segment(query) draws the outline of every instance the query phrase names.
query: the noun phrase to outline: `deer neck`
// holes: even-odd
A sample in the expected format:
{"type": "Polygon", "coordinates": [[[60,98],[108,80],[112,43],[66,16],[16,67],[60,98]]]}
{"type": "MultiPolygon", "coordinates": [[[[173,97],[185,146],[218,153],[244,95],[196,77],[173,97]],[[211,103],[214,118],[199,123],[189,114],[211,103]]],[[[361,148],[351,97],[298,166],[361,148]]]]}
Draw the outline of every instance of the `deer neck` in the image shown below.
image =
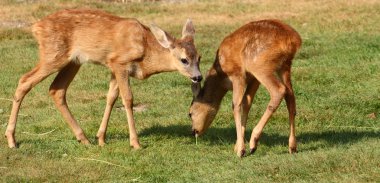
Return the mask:
{"type": "Polygon", "coordinates": [[[147,47],[144,58],[140,65],[140,66],[143,71],[145,77],[149,77],[151,75],[163,72],[168,72],[177,70],[172,62],[171,54],[170,50],[162,47],[156,40],[150,32],[149,31],[147,38],[147,47]]]}
{"type": "Polygon", "coordinates": [[[210,106],[216,110],[218,110],[220,106],[221,102],[223,98],[227,92],[228,91],[224,84],[225,76],[221,73],[219,73],[213,66],[208,72],[203,89],[203,99],[206,103],[210,104],[210,106]]]}

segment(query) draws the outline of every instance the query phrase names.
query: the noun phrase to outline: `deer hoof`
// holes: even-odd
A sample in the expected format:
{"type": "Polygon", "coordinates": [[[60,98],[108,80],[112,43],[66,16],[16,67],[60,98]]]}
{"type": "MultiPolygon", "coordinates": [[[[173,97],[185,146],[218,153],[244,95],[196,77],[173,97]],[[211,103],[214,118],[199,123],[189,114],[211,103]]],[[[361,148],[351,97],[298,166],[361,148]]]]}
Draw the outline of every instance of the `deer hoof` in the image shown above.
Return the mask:
{"type": "Polygon", "coordinates": [[[102,138],[97,136],[96,135],[95,140],[98,141],[98,145],[101,147],[104,147],[106,143],[105,142],[104,138],[102,138]]]}
{"type": "Polygon", "coordinates": [[[103,141],[99,141],[98,144],[98,146],[103,147],[104,147],[106,143],[103,141]]]}
{"type": "Polygon", "coordinates": [[[17,147],[16,143],[12,143],[14,144],[8,144],[8,147],[12,149],[16,149],[17,147]]]}
{"type": "Polygon", "coordinates": [[[250,154],[254,154],[257,148],[255,147],[256,148],[251,148],[250,150],[250,154]]]}
{"type": "Polygon", "coordinates": [[[7,135],[4,136],[7,138],[8,143],[8,147],[11,148],[17,148],[16,142],[14,136],[12,135],[9,136],[7,135]]]}
{"type": "Polygon", "coordinates": [[[297,151],[296,147],[289,147],[289,152],[290,154],[294,154],[298,152],[297,151]]]}
{"type": "Polygon", "coordinates": [[[239,157],[241,158],[245,156],[246,152],[244,149],[240,151],[239,157]]]}
{"type": "Polygon", "coordinates": [[[133,149],[137,150],[142,148],[141,147],[140,144],[132,144],[130,145],[133,149]]]}
{"type": "Polygon", "coordinates": [[[236,155],[241,158],[245,156],[246,152],[246,150],[244,149],[240,149],[242,150],[235,150],[236,155]]]}
{"type": "Polygon", "coordinates": [[[90,143],[87,139],[83,139],[81,140],[76,140],[80,143],[86,145],[90,145],[90,143]]]}

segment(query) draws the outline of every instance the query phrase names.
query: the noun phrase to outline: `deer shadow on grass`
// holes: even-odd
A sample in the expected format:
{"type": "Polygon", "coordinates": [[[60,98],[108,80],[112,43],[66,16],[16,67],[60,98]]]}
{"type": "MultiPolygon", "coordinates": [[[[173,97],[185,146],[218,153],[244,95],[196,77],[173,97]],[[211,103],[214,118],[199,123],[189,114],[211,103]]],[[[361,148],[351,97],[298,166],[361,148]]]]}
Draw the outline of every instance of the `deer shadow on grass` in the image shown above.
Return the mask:
{"type": "MultiPolygon", "coordinates": [[[[365,139],[378,139],[380,136],[380,130],[337,129],[329,130],[313,132],[308,131],[306,132],[299,131],[296,135],[299,146],[299,151],[310,151],[322,148],[353,144],[365,139]]],[[[194,138],[191,134],[191,125],[171,125],[169,126],[155,126],[142,130],[139,134],[140,137],[144,137],[158,135],[162,135],[174,138],[194,138]]],[[[231,127],[221,128],[211,127],[200,137],[202,142],[212,146],[224,144],[234,144],[236,140],[236,133],[235,128],[231,127]]],[[[288,136],[275,132],[266,132],[264,130],[259,143],[269,147],[282,145],[286,148],[288,145],[288,136]]],[[[246,142],[248,143],[251,133],[251,129],[246,131],[245,136],[246,142]]]]}
{"type": "MultiPolygon", "coordinates": [[[[307,132],[298,131],[296,135],[299,146],[299,151],[312,151],[320,148],[324,148],[338,146],[353,144],[365,139],[378,139],[380,136],[380,130],[336,129],[329,130],[314,132],[307,131],[307,132]]],[[[191,125],[173,125],[165,126],[155,125],[141,130],[138,137],[142,138],[154,136],[166,136],[166,138],[187,138],[191,139],[195,138],[191,134],[191,125]]],[[[234,144],[236,140],[236,133],[235,128],[231,127],[221,128],[215,127],[211,127],[199,139],[202,143],[212,146],[217,146],[225,144],[234,144]]],[[[269,147],[280,146],[284,146],[284,149],[287,149],[288,140],[288,136],[275,132],[265,132],[265,129],[259,143],[269,147]]],[[[130,139],[127,131],[123,132],[111,132],[107,134],[107,140],[117,141],[130,139]]],[[[248,143],[251,133],[251,129],[246,131],[245,136],[246,142],[248,143]]],[[[22,140],[17,143],[17,147],[24,143],[28,143],[29,140],[22,140]]],[[[97,143],[94,138],[93,144],[97,143]]]]}

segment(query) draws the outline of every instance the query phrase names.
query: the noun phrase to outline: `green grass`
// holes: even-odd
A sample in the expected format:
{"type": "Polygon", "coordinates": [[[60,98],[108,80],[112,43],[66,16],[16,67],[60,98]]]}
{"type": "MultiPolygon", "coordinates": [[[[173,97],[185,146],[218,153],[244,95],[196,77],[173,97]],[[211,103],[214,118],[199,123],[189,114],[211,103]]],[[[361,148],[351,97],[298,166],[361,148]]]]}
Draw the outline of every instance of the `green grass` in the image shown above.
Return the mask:
{"type": "MultiPolygon", "coordinates": [[[[143,149],[137,151],[130,148],[125,111],[119,109],[122,104],[119,99],[115,105],[110,121],[106,147],[96,147],[95,136],[103,114],[110,73],[105,67],[84,64],[69,89],[68,102],[71,110],[93,145],[85,146],[79,144],[48,96],[48,89],[54,75],[41,83],[28,94],[23,103],[17,125],[16,138],[19,144],[19,149],[9,149],[4,138],[0,141],[0,182],[7,182],[380,182],[380,33],[378,27],[380,20],[380,3],[376,1],[323,2],[295,1],[284,2],[272,1],[245,1],[241,4],[228,1],[192,1],[185,3],[134,3],[122,4],[102,2],[61,0],[54,4],[43,1],[19,1],[8,0],[0,3],[0,36],[0,130],[4,134],[10,113],[12,96],[20,76],[31,69],[37,63],[37,45],[27,28],[1,27],[1,22],[14,22],[23,21],[30,23],[61,8],[78,7],[100,8],[121,16],[135,17],[146,23],[153,21],[166,30],[178,36],[186,17],[193,18],[196,28],[196,44],[202,56],[201,68],[204,74],[212,64],[216,50],[223,37],[248,21],[264,18],[279,18],[292,25],[303,37],[303,46],[293,63],[293,83],[296,94],[298,114],[296,120],[296,127],[299,153],[292,155],[287,154],[288,125],[286,108],[284,102],[265,128],[256,154],[239,159],[232,150],[236,138],[231,105],[231,92],[224,98],[221,108],[213,124],[206,134],[198,139],[198,145],[190,134],[191,123],[187,116],[191,99],[190,81],[176,73],[167,73],[156,75],[144,81],[131,80],[135,103],[147,105],[147,110],[135,113],[136,124],[143,149]],[[43,136],[32,135],[53,131],[43,136]]],[[[246,141],[250,136],[250,132],[262,114],[269,100],[267,92],[260,87],[250,114],[246,141]]]]}

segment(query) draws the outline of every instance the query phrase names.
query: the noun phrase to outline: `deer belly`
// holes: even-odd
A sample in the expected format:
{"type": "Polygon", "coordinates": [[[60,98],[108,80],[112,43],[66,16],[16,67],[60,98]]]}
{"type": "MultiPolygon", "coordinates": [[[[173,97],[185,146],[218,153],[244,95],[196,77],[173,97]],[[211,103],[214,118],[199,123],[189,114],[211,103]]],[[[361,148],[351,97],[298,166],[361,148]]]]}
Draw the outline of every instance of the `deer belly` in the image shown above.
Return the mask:
{"type": "Polygon", "coordinates": [[[105,60],[104,53],[103,55],[101,50],[90,51],[86,51],[79,49],[73,49],[71,52],[69,59],[70,60],[79,64],[91,63],[98,64],[102,64],[102,61],[105,60]]]}

